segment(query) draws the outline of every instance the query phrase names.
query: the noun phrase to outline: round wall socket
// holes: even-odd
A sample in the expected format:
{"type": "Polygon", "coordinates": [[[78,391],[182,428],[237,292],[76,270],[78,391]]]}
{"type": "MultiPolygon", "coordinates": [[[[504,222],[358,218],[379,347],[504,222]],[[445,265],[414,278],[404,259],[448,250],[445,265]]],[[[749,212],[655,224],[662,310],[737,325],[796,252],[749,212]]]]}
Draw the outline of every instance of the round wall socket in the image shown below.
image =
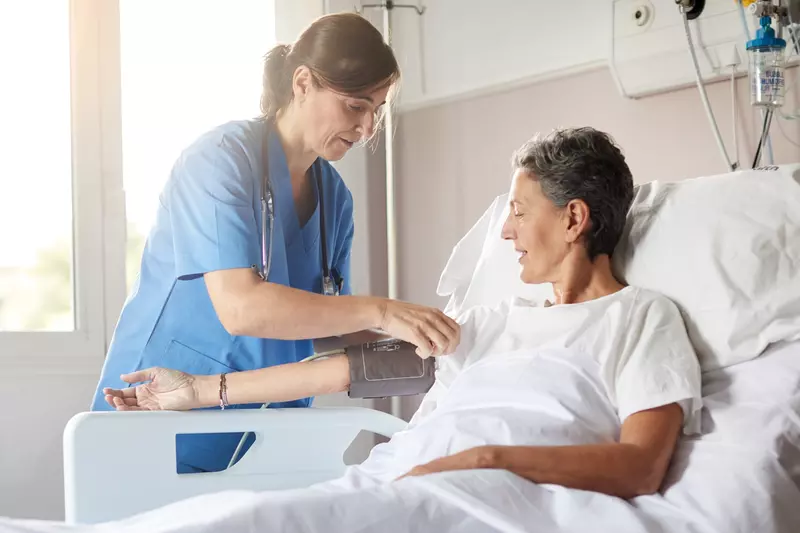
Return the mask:
{"type": "Polygon", "coordinates": [[[648,25],[652,18],[653,14],[653,7],[648,3],[635,4],[632,10],[631,16],[635,25],[642,27],[648,25]]]}

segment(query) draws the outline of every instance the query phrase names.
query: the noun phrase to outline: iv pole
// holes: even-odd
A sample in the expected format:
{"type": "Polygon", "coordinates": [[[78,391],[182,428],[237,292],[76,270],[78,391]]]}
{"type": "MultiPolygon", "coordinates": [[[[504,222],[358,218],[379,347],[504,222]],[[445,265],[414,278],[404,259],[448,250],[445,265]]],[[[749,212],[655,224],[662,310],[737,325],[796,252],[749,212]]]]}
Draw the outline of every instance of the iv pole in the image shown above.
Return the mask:
{"type": "MultiPolygon", "coordinates": [[[[398,299],[398,277],[396,215],[394,163],[394,110],[388,105],[385,114],[385,126],[384,133],[386,168],[386,198],[387,220],[386,224],[388,276],[388,298],[393,299],[398,299]]],[[[397,4],[391,0],[386,0],[380,3],[362,5],[355,10],[361,14],[364,9],[375,8],[381,9],[383,13],[383,35],[386,43],[390,48],[392,45],[392,10],[396,8],[407,8],[414,9],[420,17],[425,11],[425,7],[411,4],[397,4]]],[[[398,417],[402,414],[401,397],[391,397],[391,414],[398,417]]]]}

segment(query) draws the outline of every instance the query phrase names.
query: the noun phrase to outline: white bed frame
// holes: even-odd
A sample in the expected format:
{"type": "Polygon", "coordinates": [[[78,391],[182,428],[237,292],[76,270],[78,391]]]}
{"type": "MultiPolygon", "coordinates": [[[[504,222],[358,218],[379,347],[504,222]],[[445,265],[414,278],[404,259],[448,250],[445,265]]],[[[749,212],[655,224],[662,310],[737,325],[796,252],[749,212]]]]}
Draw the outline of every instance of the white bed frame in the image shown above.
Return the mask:
{"type": "Polygon", "coordinates": [[[406,422],[384,412],[363,408],[321,408],[176,412],[103,412],[81,413],[71,419],[64,432],[65,519],[70,523],[94,523],[122,518],[195,495],[231,489],[260,490],[297,488],[341,476],[346,466],[343,459],[344,452],[362,430],[389,437],[406,426],[406,422]],[[257,440],[241,460],[224,472],[180,475],[176,473],[175,439],[177,434],[241,432],[254,432],[257,440]]]}

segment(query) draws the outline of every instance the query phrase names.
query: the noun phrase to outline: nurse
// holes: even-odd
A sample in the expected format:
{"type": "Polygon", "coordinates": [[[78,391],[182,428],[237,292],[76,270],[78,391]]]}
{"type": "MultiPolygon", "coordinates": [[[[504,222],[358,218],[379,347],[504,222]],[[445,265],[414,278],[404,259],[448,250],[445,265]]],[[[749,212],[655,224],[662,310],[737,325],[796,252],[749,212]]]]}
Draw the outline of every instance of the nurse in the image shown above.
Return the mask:
{"type": "MultiPolygon", "coordinates": [[[[261,118],[227,123],[201,136],[180,155],[162,192],[156,220],[142,256],[141,272],[121,313],[92,404],[92,410],[113,410],[102,389],[121,389],[129,386],[120,375],[155,366],[197,374],[219,374],[294,363],[314,353],[311,339],[352,333],[373,328],[415,344],[421,357],[453,352],[459,341],[459,325],[437,309],[387,299],[350,296],[350,258],[354,227],[352,194],[329,162],[341,159],[354,144],[370,139],[379,123],[382,110],[399,80],[398,62],[378,31],[365,19],[351,12],[317,18],[292,45],[278,45],[265,56],[261,118]]],[[[177,443],[178,472],[201,472],[225,469],[241,435],[218,434],[182,436],[177,443]]],[[[270,407],[309,407],[311,398],[274,404],[270,407]]]]}

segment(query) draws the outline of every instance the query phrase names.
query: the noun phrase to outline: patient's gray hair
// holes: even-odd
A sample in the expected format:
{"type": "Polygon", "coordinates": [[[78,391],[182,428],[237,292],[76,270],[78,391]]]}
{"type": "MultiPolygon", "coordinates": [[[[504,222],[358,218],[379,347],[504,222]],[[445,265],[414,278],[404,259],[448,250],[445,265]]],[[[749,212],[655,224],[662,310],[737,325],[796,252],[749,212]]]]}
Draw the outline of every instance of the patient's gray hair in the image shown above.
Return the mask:
{"type": "Polygon", "coordinates": [[[589,127],[558,129],[546,135],[537,135],[520,147],[512,157],[513,170],[523,170],[540,183],[544,195],[558,207],[565,207],[570,200],[581,199],[588,205],[590,211],[591,227],[585,235],[585,243],[590,260],[602,254],[611,255],[621,236],[634,193],[633,178],[622,152],[609,135],[589,127]]]}

